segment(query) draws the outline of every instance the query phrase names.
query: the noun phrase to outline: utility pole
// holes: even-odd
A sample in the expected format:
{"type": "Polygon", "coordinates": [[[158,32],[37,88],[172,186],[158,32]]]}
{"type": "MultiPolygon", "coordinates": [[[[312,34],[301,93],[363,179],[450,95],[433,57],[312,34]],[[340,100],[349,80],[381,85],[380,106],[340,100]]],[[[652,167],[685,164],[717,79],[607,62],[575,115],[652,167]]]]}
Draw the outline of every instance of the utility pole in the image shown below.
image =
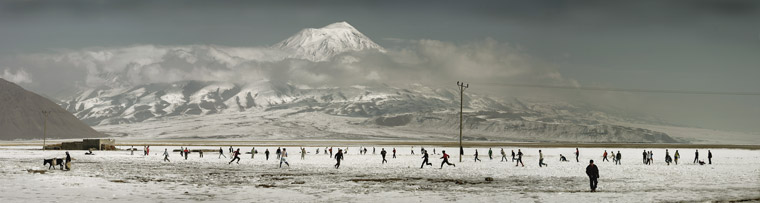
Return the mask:
{"type": "Polygon", "coordinates": [[[46,142],[46,127],[47,119],[51,111],[43,110],[42,113],[44,117],[43,137],[43,151],[45,150],[46,142]]]}
{"type": "Polygon", "coordinates": [[[457,81],[457,86],[459,87],[460,93],[460,123],[459,130],[460,130],[459,134],[460,140],[459,138],[460,152],[459,161],[462,162],[462,157],[464,153],[463,151],[462,140],[463,120],[463,95],[464,89],[468,88],[469,86],[469,84],[465,84],[465,83],[457,81]]]}

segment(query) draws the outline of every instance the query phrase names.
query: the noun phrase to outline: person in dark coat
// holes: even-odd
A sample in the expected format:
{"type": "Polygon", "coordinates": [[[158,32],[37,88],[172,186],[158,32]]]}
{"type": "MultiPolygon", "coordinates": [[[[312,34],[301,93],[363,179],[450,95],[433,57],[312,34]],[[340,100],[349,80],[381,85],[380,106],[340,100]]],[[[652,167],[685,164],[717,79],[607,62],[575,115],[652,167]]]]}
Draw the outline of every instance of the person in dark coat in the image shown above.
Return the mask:
{"type": "Polygon", "coordinates": [[[622,159],[620,151],[618,151],[616,157],[616,161],[617,161],[616,165],[621,165],[621,157],[622,159]]]}
{"type": "Polygon", "coordinates": [[[343,154],[342,149],[339,149],[337,153],[336,155],[335,153],[335,158],[337,162],[335,165],[335,168],[338,169],[340,165],[340,163],[343,158],[343,154]]]}
{"type": "Polygon", "coordinates": [[[423,158],[422,156],[423,161],[420,168],[422,168],[426,165],[432,166],[432,163],[429,163],[429,156],[426,150],[422,149],[421,152],[422,154],[423,152],[423,158]]]}
{"type": "Polygon", "coordinates": [[[586,169],[586,173],[589,177],[590,179],[590,184],[591,192],[595,192],[597,185],[599,176],[599,172],[597,166],[595,165],[593,160],[590,160],[590,164],[588,165],[586,169]]]}
{"type": "Polygon", "coordinates": [[[382,148],[380,153],[382,157],[382,161],[381,163],[383,164],[387,162],[386,157],[387,152],[383,149],[385,148],[382,148]]]}
{"type": "Polygon", "coordinates": [[[268,160],[269,156],[270,153],[268,149],[267,150],[266,148],[265,153],[266,160],[268,160]]]}
{"type": "Polygon", "coordinates": [[[65,161],[65,167],[67,171],[71,170],[71,160],[72,160],[70,156],[69,152],[65,152],[66,156],[65,161]]]}
{"type": "Polygon", "coordinates": [[[697,163],[698,162],[699,154],[698,150],[695,150],[695,158],[693,162],[693,163],[697,163]]]}
{"type": "Polygon", "coordinates": [[[708,163],[711,164],[711,162],[712,154],[710,150],[708,150],[708,163]]]}

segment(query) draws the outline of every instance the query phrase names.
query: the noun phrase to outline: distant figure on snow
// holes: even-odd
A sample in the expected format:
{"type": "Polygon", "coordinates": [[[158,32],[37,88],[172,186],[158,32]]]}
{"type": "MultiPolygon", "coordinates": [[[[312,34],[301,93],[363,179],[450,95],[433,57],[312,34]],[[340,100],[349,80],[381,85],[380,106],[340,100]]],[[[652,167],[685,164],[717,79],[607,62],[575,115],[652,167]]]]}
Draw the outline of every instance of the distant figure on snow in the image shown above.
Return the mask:
{"type": "Polygon", "coordinates": [[[289,162],[288,164],[286,157],[287,159],[287,153],[285,148],[283,148],[281,152],[280,159],[280,166],[279,166],[281,169],[282,163],[285,163],[289,168],[289,162]]]}
{"type": "Polygon", "coordinates": [[[66,154],[65,162],[65,167],[67,171],[70,171],[71,169],[71,160],[72,160],[68,151],[64,153],[66,154]]]}
{"type": "Polygon", "coordinates": [[[516,166],[521,165],[522,165],[523,168],[524,166],[524,165],[522,161],[522,158],[523,154],[520,150],[519,148],[518,150],[517,157],[517,161],[516,159],[517,163],[516,166]]]}
{"type": "Polygon", "coordinates": [[[224,155],[223,150],[220,146],[219,153],[219,157],[217,158],[221,158],[223,155],[226,159],[227,157],[224,155]]]}
{"type": "Polygon", "coordinates": [[[474,160],[475,162],[479,161],[483,162],[478,158],[478,153],[477,148],[474,155],[474,160]]]}
{"type": "Polygon", "coordinates": [[[392,153],[393,151],[393,157],[391,157],[395,159],[396,157],[396,150],[394,146],[392,153]]]}
{"type": "Polygon", "coordinates": [[[424,150],[421,150],[421,152],[423,155],[422,157],[423,161],[420,168],[422,169],[425,165],[432,166],[431,162],[430,164],[429,161],[429,156],[426,150],[422,149],[424,150]]]}
{"type": "Polygon", "coordinates": [[[708,150],[708,163],[711,164],[711,162],[712,154],[710,150],[708,150]]]}
{"type": "Polygon", "coordinates": [[[576,148],[575,157],[576,155],[576,161],[579,162],[579,150],[580,149],[576,148]]]}
{"type": "Polygon", "coordinates": [[[237,162],[235,163],[239,164],[240,159],[239,157],[240,153],[240,149],[238,148],[237,150],[233,152],[232,157],[233,157],[231,161],[227,164],[230,164],[235,161],[237,160],[237,162]]]}
{"type": "Polygon", "coordinates": [[[695,150],[695,158],[693,163],[697,163],[698,162],[699,154],[698,150],[695,150]]]}
{"type": "Polygon", "coordinates": [[[543,155],[541,150],[539,150],[539,165],[540,167],[547,166],[549,166],[543,162],[544,160],[543,155]]]}
{"type": "Polygon", "coordinates": [[[599,172],[597,166],[595,165],[593,160],[590,160],[590,162],[589,166],[587,166],[586,170],[586,174],[589,176],[590,180],[590,184],[591,192],[595,192],[596,190],[599,176],[599,172]]]}
{"type": "Polygon", "coordinates": [[[335,165],[335,168],[338,169],[340,165],[341,160],[343,160],[343,153],[341,149],[339,149],[335,156],[335,158],[337,162],[335,165]]]}
{"type": "Polygon", "coordinates": [[[564,157],[561,153],[560,155],[560,162],[567,162],[569,161],[565,158],[567,157],[564,157]]]}
{"type": "Polygon", "coordinates": [[[504,162],[506,159],[507,163],[509,160],[507,159],[505,151],[504,152],[503,148],[501,148],[501,152],[500,152],[502,156],[501,162],[504,162]]]}
{"type": "Polygon", "coordinates": [[[441,168],[440,166],[441,170],[444,164],[451,165],[455,167],[456,167],[455,164],[449,163],[448,159],[449,159],[450,156],[444,152],[446,151],[444,149],[442,152],[443,154],[441,158],[439,159],[443,159],[442,163],[441,164],[441,168]]]}
{"type": "Polygon", "coordinates": [[[277,159],[280,159],[282,152],[282,151],[278,146],[278,148],[275,153],[276,153],[277,159]]]}
{"type": "Polygon", "coordinates": [[[169,158],[167,157],[169,156],[168,149],[165,148],[165,152],[163,153],[164,157],[164,161],[166,162],[170,162],[169,158]]]}
{"type": "Polygon", "coordinates": [[[621,165],[621,155],[620,151],[618,151],[615,160],[616,158],[617,163],[616,161],[616,165],[621,165]]]}
{"type": "Polygon", "coordinates": [[[268,149],[267,150],[266,148],[265,153],[266,160],[268,160],[269,156],[270,153],[268,149]]]}
{"type": "Polygon", "coordinates": [[[492,155],[493,157],[493,153],[492,148],[489,148],[488,154],[489,156],[489,160],[493,160],[492,155]]]}
{"type": "Polygon", "coordinates": [[[608,153],[606,149],[603,154],[603,163],[605,161],[609,161],[607,157],[608,155],[608,153]]]}
{"type": "Polygon", "coordinates": [[[382,148],[380,153],[382,157],[382,164],[387,163],[386,156],[387,152],[383,149],[385,148],[382,148]]]}

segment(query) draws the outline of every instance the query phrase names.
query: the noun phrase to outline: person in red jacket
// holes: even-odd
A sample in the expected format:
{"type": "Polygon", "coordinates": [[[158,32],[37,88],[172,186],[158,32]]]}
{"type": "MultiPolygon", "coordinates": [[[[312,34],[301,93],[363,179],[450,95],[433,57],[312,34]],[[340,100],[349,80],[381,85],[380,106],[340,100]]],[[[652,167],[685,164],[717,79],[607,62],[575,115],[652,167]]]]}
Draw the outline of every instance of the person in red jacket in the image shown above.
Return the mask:
{"type": "Polygon", "coordinates": [[[396,150],[394,146],[392,153],[393,152],[392,156],[393,155],[392,159],[393,157],[395,160],[396,156],[396,150]]]}
{"type": "Polygon", "coordinates": [[[446,153],[444,149],[443,152],[442,150],[443,156],[439,159],[443,159],[442,163],[441,164],[441,168],[440,166],[441,170],[444,164],[450,165],[453,165],[455,168],[455,164],[449,163],[448,158],[451,157],[447,154],[446,153]]]}
{"type": "Polygon", "coordinates": [[[235,163],[239,164],[240,159],[239,157],[240,153],[240,149],[238,148],[235,152],[234,150],[232,157],[234,158],[227,164],[231,164],[231,163],[236,161],[237,159],[237,162],[235,163]]]}

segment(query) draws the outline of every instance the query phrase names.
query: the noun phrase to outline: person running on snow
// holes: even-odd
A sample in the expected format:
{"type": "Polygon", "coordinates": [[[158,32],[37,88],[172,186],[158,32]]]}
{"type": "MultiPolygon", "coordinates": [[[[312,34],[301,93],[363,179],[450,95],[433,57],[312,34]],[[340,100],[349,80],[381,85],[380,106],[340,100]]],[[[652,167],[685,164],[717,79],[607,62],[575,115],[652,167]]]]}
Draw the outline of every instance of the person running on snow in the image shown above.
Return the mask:
{"type": "Polygon", "coordinates": [[[166,162],[170,162],[169,158],[167,157],[169,156],[168,149],[165,148],[165,152],[163,153],[164,157],[164,161],[166,162]]]}
{"type": "Polygon", "coordinates": [[[492,160],[493,159],[492,156],[493,155],[492,148],[489,148],[489,153],[488,151],[489,157],[489,159],[492,160]]]}
{"type": "Polygon", "coordinates": [[[337,162],[335,165],[335,168],[338,169],[340,165],[341,160],[343,160],[343,153],[341,149],[339,149],[335,156],[335,158],[337,162]]]}
{"type": "Polygon", "coordinates": [[[502,147],[501,149],[501,153],[502,157],[501,162],[504,162],[506,160],[508,163],[508,159],[506,158],[506,154],[504,150],[503,149],[502,147]]]}
{"type": "Polygon", "coordinates": [[[268,160],[270,153],[268,149],[265,149],[265,154],[266,160],[268,160]]]}
{"type": "Polygon", "coordinates": [[[621,157],[622,159],[620,151],[618,151],[615,159],[616,159],[617,162],[616,165],[621,165],[621,157]]]}
{"type": "Polygon", "coordinates": [[[698,162],[699,154],[698,150],[695,150],[695,158],[693,163],[697,163],[698,162]]]}
{"type": "Polygon", "coordinates": [[[227,157],[223,154],[223,150],[220,146],[219,153],[219,157],[220,159],[223,155],[226,159],[227,157]]]}
{"type": "Polygon", "coordinates": [[[540,167],[545,166],[549,167],[548,166],[548,165],[543,162],[544,158],[543,157],[542,151],[540,149],[539,151],[539,165],[540,167]]]}
{"type": "Polygon", "coordinates": [[[599,172],[597,167],[594,163],[593,160],[590,160],[590,162],[589,166],[587,166],[586,170],[586,174],[589,176],[590,180],[590,184],[591,192],[595,192],[597,185],[599,176],[599,172]]]}
{"type": "Polygon", "coordinates": [[[579,150],[580,149],[576,148],[575,157],[576,155],[576,161],[579,162],[579,150]]]}
{"type": "Polygon", "coordinates": [[[603,163],[605,161],[609,161],[607,157],[608,155],[607,150],[605,150],[603,154],[603,163]]]}
{"type": "Polygon", "coordinates": [[[711,163],[712,154],[710,150],[708,150],[708,161],[710,165],[711,163]]]}
{"type": "Polygon", "coordinates": [[[513,163],[516,159],[515,158],[516,155],[513,149],[511,152],[512,161],[513,163]]]}
{"type": "Polygon", "coordinates": [[[474,155],[474,160],[475,162],[479,161],[483,162],[478,158],[478,153],[477,148],[474,155]]]}
{"type": "Polygon", "coordinates": [[[517,158],[517,162],[516,166],[521,165],[522,165],[523,168],[524,166],[524,165],[522,161],[522,158],[523,154],[520,149],[518,149],[517,158]]]}
{"type": "Polygon", "coordinates": [[[395,160],[396,156],[396,150],[394,146],[392,153],[393,152],[392,156],[393,155],[392,159],[393,157],[395,160]]]}
{"type": "Polygon", "coordinates": [[[305,148],[302,147],[301,150],[301,159],[304,160],[305,158],[306,151],[305,148]]]}
{"type": "Polygon", "coordinates": [[[423,155],[422,157],[423,161],[420,168],[422,169],[425,165],[432,166],[432,163],[429,163],[429,156],[426,150],[422,149],[424,150],[421,150],[421,152],[423,155]]]}
{"type": "Polygon", "coordinates": [[[443,154],[441,158],[439,158],[444,160],[442,161],[440,169],[442,169],[443,165],[445,164],[450,165],[456,167],[456,165],[451,163],[450,164],[448,160],[450,156],[447,154],[446,153],[444,149],[442,152],[443,154]]]}
{"type": "Polygon", "coordinates": [[[187,160],[189,152],[188,148],[185,148],[184,150],[185,160],[187,160]]]}
{"type": "Polygon", "coordinates": [[[240,159],[239,157],[240,153],[240,149],[238,148],[237,150],[233,152],[232,159],[228,164],[230,164],[236,160],[238,161],[235,163],[239,164],[240,159]]]}
{"type": "Polygon", "coordinates": [[[287,157],[287,153],[285,148],[283,148],[281,152],[280,161],[280,165],[279,167],[281,168],[283,161],[289,168],[289,164],[286,159],[287,157]]]}
{"type": "Polygon", "coordinates": [[[382,157],[382,164],[387,163],[386,156],[387,152],[383,149],[385,148],[382,148],[380,153],[382,157]]]}
{"type": "Polygon", "coordinates": [[[411,154],[414,155],[415,154],[414,151],[414,146],[412,146],[411,149],[411,154]]]}
{"type": "Polygon", "coordinates": [[[276,150],[276,153],[277,159],[280,159],[282,152],[281,148],[277,147],[279,148],[276,150]]]}

